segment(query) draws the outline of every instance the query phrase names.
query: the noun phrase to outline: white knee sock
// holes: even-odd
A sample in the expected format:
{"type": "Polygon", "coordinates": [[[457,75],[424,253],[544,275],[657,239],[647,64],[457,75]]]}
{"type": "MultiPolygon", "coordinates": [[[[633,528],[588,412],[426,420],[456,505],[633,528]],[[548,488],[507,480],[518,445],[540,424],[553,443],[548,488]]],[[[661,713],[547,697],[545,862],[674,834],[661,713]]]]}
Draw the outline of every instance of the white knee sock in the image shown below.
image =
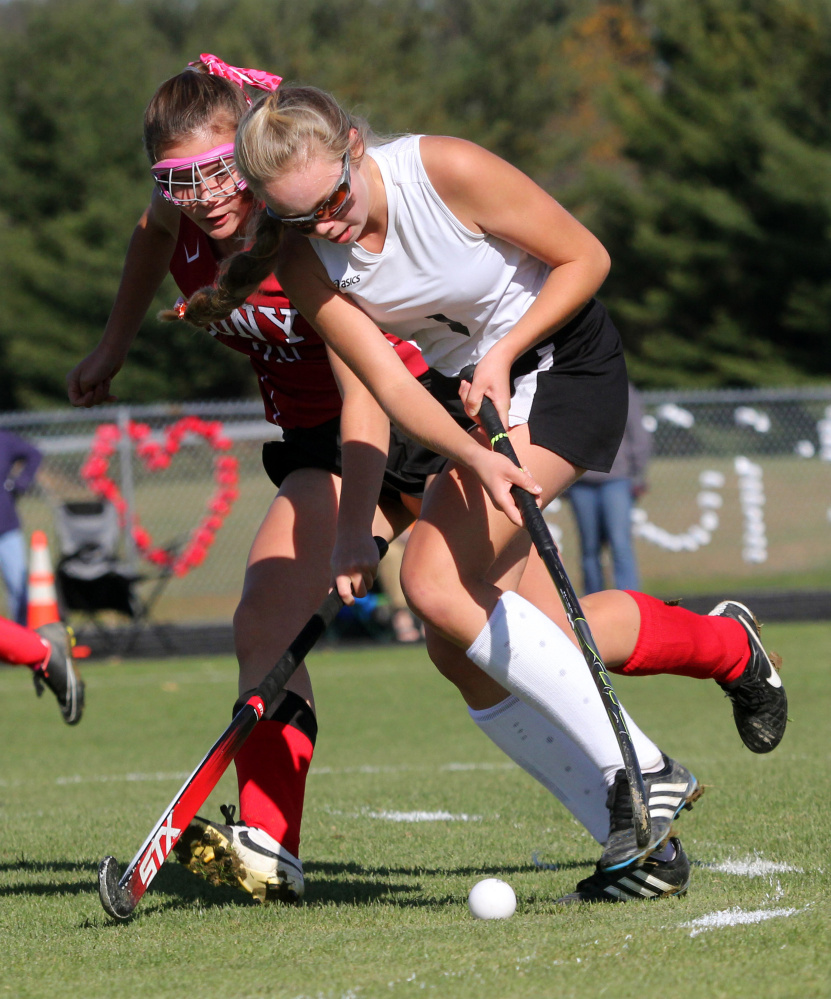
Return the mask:
{"type": "Polygon", "coordinates": [[[510,696],[495,706],[482,710],[468,709],[473,721],[495,745],[557,798],[600,844],[605,842],[609,832],[609,812],[606,806],[608,787],[602,771],[557,727],[514,695],[510,696]]]}
{"type": "MultiPolygon", "coordinates": [[[[602,772],[607,783],[611,785],[615,773],[623,764],[617,741],[591,674],[582,654],[557,625],[532,604],[512,591],[506,591],[497,603],[486,625],[467,651],[467,656],[490,676],[551,722],[582,750],[593,764],[602,772]]],[[[661,750],[625,716],[636,754],[642,770],[654,770],[662,764],[661,750]]]]}

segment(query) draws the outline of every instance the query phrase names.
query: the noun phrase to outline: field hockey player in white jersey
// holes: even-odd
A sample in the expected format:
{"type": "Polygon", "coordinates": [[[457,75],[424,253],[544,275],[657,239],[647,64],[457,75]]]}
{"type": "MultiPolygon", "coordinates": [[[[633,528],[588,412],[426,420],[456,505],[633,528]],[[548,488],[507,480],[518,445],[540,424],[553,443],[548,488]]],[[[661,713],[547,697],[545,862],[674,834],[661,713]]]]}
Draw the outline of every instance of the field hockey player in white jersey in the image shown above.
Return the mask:
{"type": "MultiPolygon", "coordinates": [[[[536,607],[522,593],[530,543],[510,491],[514,484],[532,492],[545,506],[588,469],[608,471],[621,440],[627,413],[627,377],[619,336],[596,295],[610,264],[604,247],[551,197],[511,165],[470,142],[447,137],[408,136],[383,144],[324,92],[298,86],[268,97],[252,108],[239,125],[235,159],[250,188],[268,205],[252,248],[227,267],[217,287],[192,296],[185,318],[202,326],[228,311],[270,268],[326,343],[356,372],[397,427],[452,460],[431,489],[409,540],[401,575],[407,600],[426,626],[428,651],[438,669],[458,686],[481,727],[516,759],[507,728],[549,726],[575,745],[608,786],[601,839],[605,844],[596,872],[561,901],[614,901],[679,893],[686,889],[690,868],[679,841],[669,834],[673,817],[700,792],[695,777],[636,729],[630,729],[646,787],[654,835],[646,848],[636,845],[619,747],[551,585],[548,604],[534,586],[536,607]],[[381,329],[417,343],[431,369],[431,393],[414,381],[385,347],[381,329]],[[491,451],[486,435],[473,428],[484,394],[493,401],[523,466],[491,451]],[[477,365],[472,383],[460,381],[460,371],[471,362],[477,365]]],[[[758,626],[748,608],[728,599],[704,617],[633,591],[607,591],[585,599],[583,608],[607,667],[635,676],[666,672],[717,680],[730,697],[742,741],[757,753],[774,749],[784,733],[787,702],[774,665],[759,641],[758,626]]],[[[348,600],[348,579],[336,584],[348,600]]]]}

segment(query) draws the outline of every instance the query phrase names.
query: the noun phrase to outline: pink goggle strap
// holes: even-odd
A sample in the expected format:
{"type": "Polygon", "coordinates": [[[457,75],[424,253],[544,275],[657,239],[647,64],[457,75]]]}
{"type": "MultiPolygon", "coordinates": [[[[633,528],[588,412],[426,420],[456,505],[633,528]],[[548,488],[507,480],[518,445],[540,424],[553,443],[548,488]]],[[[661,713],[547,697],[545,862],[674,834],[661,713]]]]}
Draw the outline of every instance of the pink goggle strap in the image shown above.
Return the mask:
{"type": "Polygon", "coordinates": [[[152,172],[166,170],[179,170],[195,165],[199,165],[227,157],[233,159],[234,143],[227,143],[213,148],[196,157],[172,158],[159,161],[152,166],[152,172]]]}
{"type": "MultiPolygon", "coordinates": [[[[206,67],[209,74],[223,78],[242,87],[248,85],[261,90],[272,92],[276,90],[282,81],[281,77],[261,70],[231,66],[212,54],[202,53],[199,61],[206,67]]],[[[191,62],[189,66],[195,66],[199,63],[191,62]]],[[[249,105],[251,102],[250,98],[246,95],[249,105]]]]}

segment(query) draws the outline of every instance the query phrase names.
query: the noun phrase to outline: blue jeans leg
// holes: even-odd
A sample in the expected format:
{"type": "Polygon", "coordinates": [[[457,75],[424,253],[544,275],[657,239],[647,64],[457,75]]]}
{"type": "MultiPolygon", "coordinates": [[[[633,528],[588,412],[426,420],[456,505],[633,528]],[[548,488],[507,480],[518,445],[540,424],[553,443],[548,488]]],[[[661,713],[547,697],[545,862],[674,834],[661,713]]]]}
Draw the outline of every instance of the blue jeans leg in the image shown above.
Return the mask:
{"type": "Polygon", "coordinates": [[[616,589],[640,590],[640,576],[633,545],[631,525],[632,497],[630,479],[613,479],[600,485],[600,501],[603,532],[611,550],[614,574],[614,584],[616,589]]]}
{"type": "Polygon", "coordinates": [[[6,585],[9,610],[9,617],[17,623],[26,626],[28,603],[27,597],[28,581],[26,550],[23,535],[19,528],[0,534],[0,568],[6,585]]]}
{"type": "Polygon", "coordinates": [[[578,481],[568,489],[567,495],[572,505],[580,537],[584,593],[596,592],[604,588],[603,572],[600,560],[603,536],[599,485],[585,484],[578,481]]]}

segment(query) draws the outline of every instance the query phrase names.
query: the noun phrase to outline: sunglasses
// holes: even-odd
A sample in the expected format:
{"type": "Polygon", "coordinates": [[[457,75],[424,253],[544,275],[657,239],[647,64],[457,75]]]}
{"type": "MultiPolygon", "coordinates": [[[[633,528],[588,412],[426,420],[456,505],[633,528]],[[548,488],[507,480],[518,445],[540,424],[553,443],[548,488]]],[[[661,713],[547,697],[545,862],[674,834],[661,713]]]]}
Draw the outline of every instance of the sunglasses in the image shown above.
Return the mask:
{"type": "Polygon", "coordinates": [[[234,144],[230,143],[215,147],[196,157],[174,158],[158,161],[151,169],[156,184],[166,200],[179,207],[227,199],[246,189],[246,181],[237,175],[235,163],[233,158],[234,144]]]}
{"type": "Polygon", "coordinates": [[[277,215],[270,207],[266,208],[267,214],[273,219],[286,226],[292,227],[303,233],[311,233],[318,223],[336,218],[342,212],[351,192],[350,162],[348,149],[343,156],[343,171],[332,193],[311,213],[305,216],[283,217],[277,215]]]}

